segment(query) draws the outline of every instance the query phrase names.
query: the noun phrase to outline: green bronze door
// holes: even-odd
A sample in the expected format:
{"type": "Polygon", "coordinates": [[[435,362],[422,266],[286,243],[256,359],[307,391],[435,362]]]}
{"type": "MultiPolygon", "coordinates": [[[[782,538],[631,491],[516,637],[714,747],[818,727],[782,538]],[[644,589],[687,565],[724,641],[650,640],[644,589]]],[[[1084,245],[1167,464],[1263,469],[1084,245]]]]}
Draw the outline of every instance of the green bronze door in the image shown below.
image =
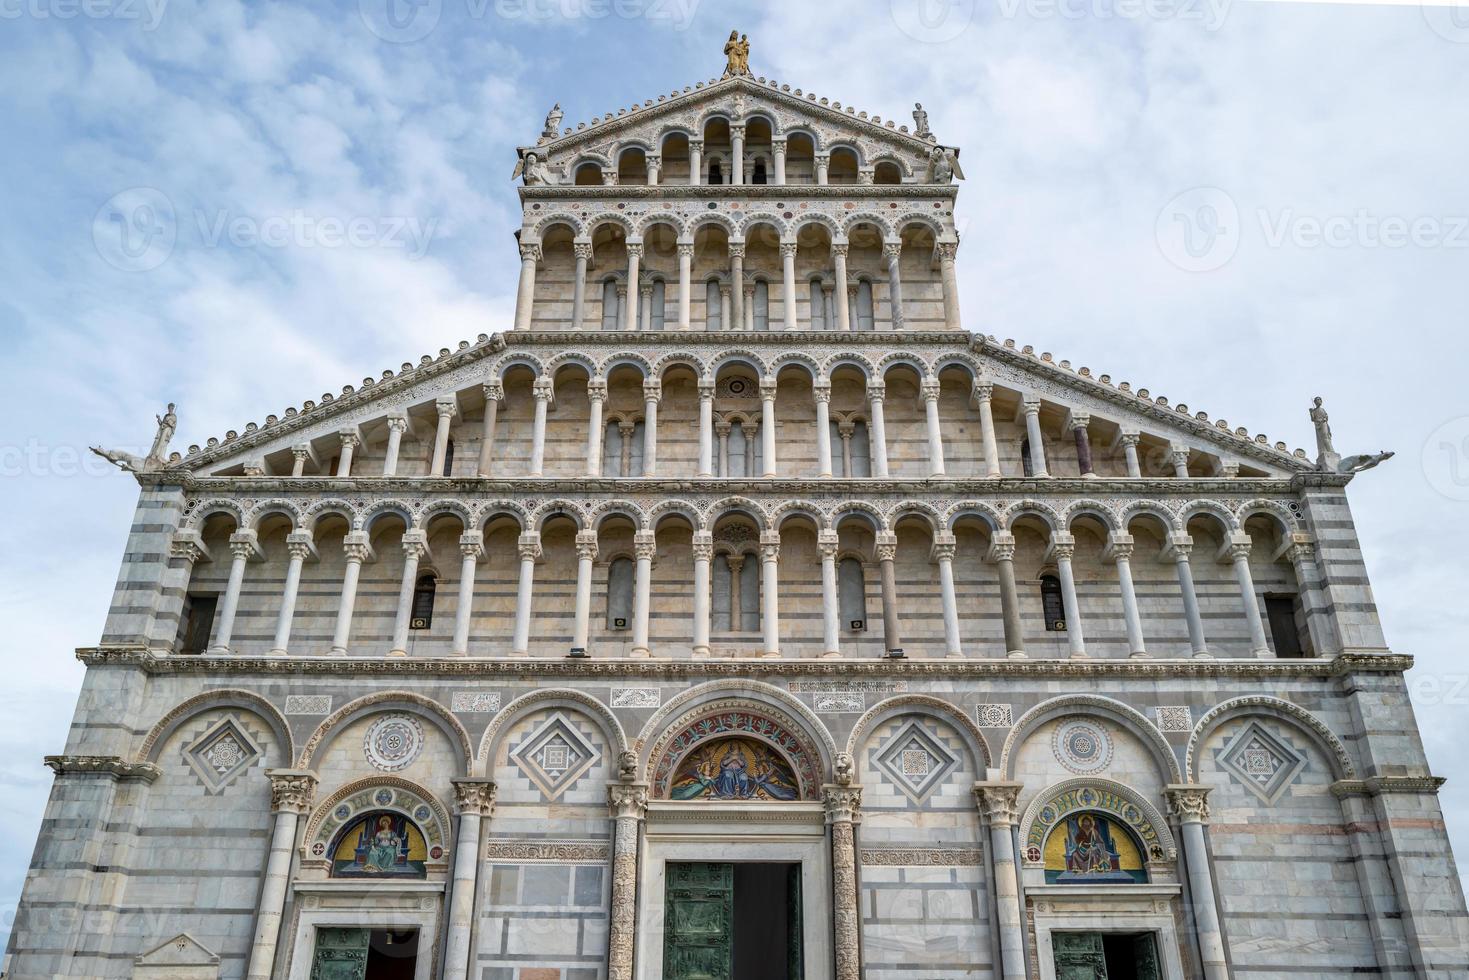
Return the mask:
{"type": "Polygon", "coordinates": [[[669,863],[667,867],[664,971],[664,980],[731,980],[733,968],[733,865],[716,863],[669,863]]]}
{"type": "Polygon", "coordinates": [[[788,980],[804,980],[801,884],[801,865],[795,864],[787,868],[787,976],[788,980]]]}
{"type": "Polygon", "coordinates": [[[1157,947],[1154,934],[1148,933],[1136,937],[1134,941],[1134,960],[1137,966],[1137,977],[1141,980],[1161,980],[1162,973],[1158,962],[1157,947]]]}
{"type": "Polygon", "coordinates": [[[1057,980],[1108,980],[1103,939],[1100,933],[1054,932],[1052,936],[1056,976],[1057,980]]]}
{"type": "Polygon", "coordinates": [[[317,930],[311,980],[365,980],[370,939],[370,931],[366,929],[344,928],[322,928],[317,930]]]}

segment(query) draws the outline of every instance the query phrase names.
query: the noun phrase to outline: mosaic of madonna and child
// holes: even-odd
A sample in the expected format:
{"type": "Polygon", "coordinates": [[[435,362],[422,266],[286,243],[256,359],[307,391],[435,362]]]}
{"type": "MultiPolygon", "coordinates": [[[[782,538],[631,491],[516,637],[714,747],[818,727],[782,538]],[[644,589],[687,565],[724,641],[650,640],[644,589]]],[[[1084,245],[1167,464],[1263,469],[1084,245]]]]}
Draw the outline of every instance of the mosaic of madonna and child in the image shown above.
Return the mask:
{"type": "Polygon", "coordinates": [[[791,801],[799,798],[799,786],[793,770],[783,757],[762,742],[746,739],[725,739],[696,749],[681,761],[672,783],[670,798],[674,800],[762,800],[791,801]]]}

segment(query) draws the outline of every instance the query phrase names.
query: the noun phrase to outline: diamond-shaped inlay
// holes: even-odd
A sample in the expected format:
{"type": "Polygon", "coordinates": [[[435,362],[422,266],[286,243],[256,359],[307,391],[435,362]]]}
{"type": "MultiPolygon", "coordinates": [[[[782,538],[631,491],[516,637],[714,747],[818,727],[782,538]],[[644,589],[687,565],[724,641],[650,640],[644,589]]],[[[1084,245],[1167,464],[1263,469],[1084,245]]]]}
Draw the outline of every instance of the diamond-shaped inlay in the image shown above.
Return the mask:
{"type": "Polygon", "coordinates": [[[598,762],[600,752],[562,715],[558,713],[551,716],[512,751],[510,758],[549,800],[555,800],[598,762]]]}
{"type": "Polygon", "coordinates": [[[958,761],[934,734],[927,731],[918,722],[911,722],[895,734],[877,756],[875,761],[882,769],[913,802],[920,803],[930,796],[947,775],[957,767],[958,761]]]}
{"type": "Polygon", "coordinates": [[[222,719],[197,736],[184,750],[184,758],[210,794],[220,793],[261,758],[262,751],[241,724],[233,717],[222,719]]]}
{"type": "Polygon", "coordinates": [[[1275,803],[1306,765],[1306,759],[1282,738],[1273,734],[1256,722],[1251,722],[1234,737],[1220,752],[1218,758],[1222,765],[1242,782],[1246,788],[1267,804],[1275,803]]]}

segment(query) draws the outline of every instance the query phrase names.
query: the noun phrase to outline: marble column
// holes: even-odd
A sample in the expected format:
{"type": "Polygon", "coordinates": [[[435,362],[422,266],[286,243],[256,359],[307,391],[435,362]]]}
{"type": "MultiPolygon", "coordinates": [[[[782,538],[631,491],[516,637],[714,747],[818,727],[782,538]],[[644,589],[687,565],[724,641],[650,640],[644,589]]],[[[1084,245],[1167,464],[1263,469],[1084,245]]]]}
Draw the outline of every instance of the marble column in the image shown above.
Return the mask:
{"type": "Polygon", "coordinates": [[[860,291],[860,282],[852,281],[847,284],[847,303],[848,319],[852,330],[858,330],[860,326],[859,307],[858,299],[860,291]]]}
{"type": "Polygon", "coordinates": [[[538,477],[543,476],[546,431],[548,408],[554,396],[553,382],[548,378],[537,378],[533,385],[532,394],[535,403],[529,476],[538,477]]]}
{"type": "Polygon", "coordinates": [[[860,931],[859,903],[854,825],[860,811],[862,786],[827,784],[822,787],[823,802],[831,837],[833,885],[833,932],[835,959],[835,980],[861,980],[860,931]]]}
{"type": "Polygon", "coordinates": [[[1027,396],[1022,399],[1021,406],[1029,444],[1029,457],[1031,465],[1031,476],[1037,478],[1045,478],[1049,476],[1047,465],[1043,435],[1040,425],[1039,414],[1041,403],[1039,398],[1027,396]]]}
{"type": "Polygon", "coordinates": [[[730,632],[743,632],[743,622],[741,584],[741,572],[746,559],[744,555],[729,554],[726,559],[731,573],[730,584],[730,632]]]}
{"type": "Polygon", "coordinates": [[[732,308],[730,321],[722,326],[724,330],[749,329],[746,319],[746,311],[751,308],[747,301],[747,293],[744,275],[745,243],[741,240],[730,240],[728,247],[730,270],[731,298],[732,308]]]}
{"type": "Polygon", "coordinates": [[[374,555],[366,532],[354,531],[346,534],[343,547],[346,563],[331,651],[335,655],[347,655],[358,584],[362,563],[373,560],[374,555]]]}
{"type": "Polygon", "coordinates": [[[1124,450],[1125,460],[1128,477],[1134,479],[1141,478],[1140,462],[1138,451],[1138,446],[1140,442],[1140,433],[1123,431],[1118,436],[1117,442],[1124,450]]]}
{"type": "Polygon", "coordinates": [[[743,329],[748,332],[755,330],[754,313],[754,299],[755,287],[754,283],[746,282],[743,291],[743,304],[744,310],[743,329]]]}
{"type": "Polygon", "coordinates": [[[1189,479],[1188,465],[1190,453],[1186,446],[1170,445],[1170,458],[1174,471],[1174,477],[1178,479],[1189,479]]]}
{"type": "Polygon", "coordinates": [[[679,277],[678,324],[679,330],[686,331],[690,330],[691,316],[692,282],[692,264],[694,252],[694,244],[681,242],[677,246],[679,277]]]}
{"type": "Polygon", "coordinates": [[[649,154],[645,157],[646,165],[647,186],[657,186],[662,162],[661,154],[649,154]]]}
{"type": "Polygon", "coordinates": [[[902,246],[900,242],[887,242],[883,247],[889,279],[889,295],[891,311],[891,328],[895,330],[902,329],[905,323],[900,268],[900,259],[902,246]]]}
{"type": "Polygon", "coordinates": [[[293,465],[291,475],[292,478],[301,478],[304,474],[305,465],[308,459],[313,457],[309,446],[293,446],[291,450],[293,461],[293,465]]]}
{"type": "Polygon", "coordinates": [[[616,475],[624,477],[631,476],[631,458],[632,440],[635,430],[635,423],[624,419],[618,423],[619,432],[621,437],[621,446],[619,467],[621,471],[616,475]]]}
{"type": "Polygon", "coordinates": [[[744,124],[736,124],[730,126],[732,152],[731,157],[731,184],[736,185],[745,185],[744,146],[746,130],[744,124]]]}
{"type": "MultiPolygon", "coordinates": [[[[695,657],[706,657],[710,655],[711,575],[711,565],[713,554],[713,537],[709,532],[699,531],[693,535],[692,553],[694,562],[693,597],[693,623],[692,652],[695,657]]],[[[738,612],[732,608],[731,612],[734,616],[738,612]]]]}
{"type": "Polygon", "coordinates": [[[1020,613],[1019,595],[1014,568],[1015,539],[1010,532],[997,532],[993,534],[987,558],[996,565],[999,577],[1006,656],[1012,659],[1022,659],[1026,658],[1023,625],[1020,613]]]}
{"type": "Polygon", "coordinates": [[[304,562],[317,559],[317,552],[311,532],[294,531],[287,535],[287,547],[289,558],[281,605],[278,616],[274,639],[270,653],[274,655],[285,655],[288,651],[304,562]]]}
{"type": "Polygon", "coordinates": [[[1190,901],[1188,906],[1198,938],[1201,963],[1205,980],[1228,980],[1229,976],[1204,827],[1209,816],[1208,795],[1211,788],[1192,784],[1174,784],[1165,787],[1170,816],[1178,819],[1189,883],[1190,901]]]}
{"type": "Polygon", "coordinates": [[[1189,558],[1193,545],[1192,539],[1186,534],[1170,534],[1164,549],[1164,559],[1173,561],[1181,592],[1193,654],[1196,658],[1208,656],[1203,625],[1189,558]]]}
{"type": "Polygon", "coordinates": [[[722,419],[715,423],[715,429],[718,445],[716,468],[716,475],[727,478],[729,474],[729,436],[733,426],[729,421],[722,419]]]}
{"type": "Polygon", "coordinates": [[[459,581],[452,649],[452,654],[460,656],[467,655],[472,614],[477,564],[484,554],[483,533],[476,531],[466,531],[461,535],[460,542],[462,561],[459,581]]]}
{"type": "Polygon", "coordinates": [[[619,782],[608,785],[608,802],[613,825],[610,917],[608,937],[608,980],[632,980],[633,973],[637,915],[637,890],[639,829],[647,809],[648,797],[647,783],[619,782]]]}
{"type": "Polygon", "coordinates": [[[870,452],[873,476],[880,479],[888,479],[889,469],[883,407],[885,394],[885,382],[868,380],[866,390],[869,408],[869,436],[871,443],[870,452]]]}
{"type": "Polygon", "coordinates": [[[646,280],[640,283],[638,290],[639,300],[637,308],[640,320],[635,328],[647,333],[653,329],[652,306],[653,283],[646,280]]]}
{"type": "Polygon", "coordinates": [[[254,935],[246,972],[246,980],[272,980],[273,972],[287,895],[299,821],[310,809],[317,781],[315,774],[301,770],[278,769],[266,771],[271,785],[271,806],[274,824],[264,878],[261,885],[256,913],[254,935]]]}
{"type": "Polygon", "coordinates": [[[786,183],[786,167],[787,145],[785,139],[777,139],[772,141],[772,147],[774,166],[774,185],[783,187],[786,183]]]}
{"type": "Polygon", "coordinates": [[[522,265],[519,279],[514,324],[515,330],[529,330],[531,326],[536,282],[537,266],[542,256],[541,244],[537,243],[521,243],[519,247],[522,265]]]}
{"type": "Polygon", "coordinates": [[[355,448],[362,442],[358,431],[355,427],[350,430],[345,430],[339,433],[340,445],[340,451],[337,469],[335,474],[336,478],[345,479],[351,477],[355,448]]]}
{"type": "Polygon", "coordinates": [[[457,400],[451,396],[436,399],[437,424],[429,477],[444,477],[448,445],[450,439],[452,422],[458,411],[457,400]]]}
{"type": "Polygon", "coordinates": [[[1130,656],[1134,658],[1146,657],[1147,653],[1144,641],[1141,618],[1130,565],[1130,561],[1134,551],[1134,539],[1126,533],[1111,532],[1102,559],[1113,561],[1117,572],[1126,628],[1130,656]]]}
{"type": "Polygon", "coordinates": [[[1298,532],[1292,534],[1283,546],[1283,552],[1292,563],[1313,653],[1317,657],[1333,655],[1341,650],[1342,645],[1337,635],[1321,584],[1316,559],[1315,538],[1308,533],[1298,532]]]}
{"type": "Polygon", "coordinates": [[[396,476],[401,453],[401,440],[409,425],[409,420],[406,415],[388,417],[387,422],[388,428],[388,436],[383,468],[383,477],[389,477],[396,476]]]}
{"type": "Polygon", "coordinates": [[[589,418],[587,440],[587,476],[595,478],[602,476],[603,435],[604,433],[603,410],[608,394],[607,382],[602,379],[591,379],[587,386],[587,395],[589,402],[589,418]]]}
{"type": "Polygon", "coordinates": [[[593,256],[593,244],[589,241],[575,241],[573,245],[575,264],[573,287],[573,299],[571,319],[571,330],[585,330],[586,281],[589,264],[593,256]]]}
{"type": "Polygon", "coordinates": [[[780,656],[780,630],[778,597],[780,537],[778,533],[763,533],[761,538],[763,635],[764,645],[763,656],[772,658],[780,656]]]}
{"type": "Polygon", "coordinates": [[[704,145],[704,140],[689,140],[690,162],[690,174],[689,185],[694,186],[702,186],[702,156],[704,145]]]}
{"type": "Polygon", "coordinates": [[[830,158],[829,154],[816,154],[814,159],[816,174],[816,181],[818,186],[824,186],[828,185],[829,179],[829,170],[830,158]]]}
{"type": "Polygon", "coordinates": [[[482,425],[480,454],[476,474],[481,478],[489,477],[491,470],[499,407],[504,398],[503,386],[499,381],[482,384],[482,389],[485,400],[485,411],[482,425]]]}
{"type": "Polygon", "coordinates": [[[798,246],[795,242],[781,242],[780,247],[783,275],[782,295],[783,325],[786,332],[797,330],[796,301],[796,258],[798,246]]]}
{"type": "Polygon", "coordinates": [[[938,403],[942,391],[937,377],[923,380],[921,387],[921,394],[925,407],[927,429],[930,478],[940,478],[946,475],[943,442],[938,403]]]}
{"type": "Polygon", "coordinates": [[[402,541],[404,564],[396,613],[392,646],[388,656],[407,656],[407,645],[411,624],[413,599],[416,591],[420,559],[427,553],[427,533],[418,529],[405,532],[402,541]]]}
{"type": "Polygon", "coordinates": [[[718,285],[720,299],[719,308],[719,330],[724,331],[732,329],[733,301],[732,302],[733,291],[729,282],[723,282],[718,285]]]}
{"type": "Polygon", "coordinates": [[[1075,540],[1069,533],[1054,532],[1051,536],[1046,557],[1055,563],[1062,593],[1063,609],[1070,655],[1074,658],[1083,658],[1087,656],[1072,563],[1075,550],[1075,540]]]}
{"type": "Polygon", "coordinates": [[[572,644],[572,649],[588,652],[593,566],[599,549],[598,536],[595,530],[577,532],[575,542],[578,564],[575,609],[574,634],[572,644]]]}
{"type": "Polygon", "coordinates": [[[839,548],[839,537],[836,531],[823,530],[818,533],[818,547],[822,563],[823,632],[823,657],[840,657],[840,603],[836,559],[839,548]]]}
{"type": "Polygon", "coordinates": [[[698,464],[696,476],[703,478],[713,477],[713,414],[715,390],[715,384],[713,378],[701,378],[698,385],[699,399],[699,449],[698,464]]]}
{"type": "Polygon", "coordinates": [[[775,379],[763,379],[760,384],[760,391],[762,402],[761,432],[763,463],[763,477],[774,478],[778,476],[775,414],[777,387],[775,379]]]}
{"type": "Polygon", "coordinates": [[[661,382],[657,380],[650,380],[643,383],[644,405],[644,427],[643,476],[651,478],[657,474],[657,448],[658,410],[661,400],[661,382]]]}
{"type": "Polygon", "coordinates": [[[222,655],[230,652],[234,626],[247,565],[250,561],[260,561],[264,555],[259,545],[256,532],[251,529],[232,533],[229,540],[232,562],[226,588],[220,604],[219,619],[214,643],[209,652],[222,655]]]}
{"type": "Polygon", "coordinates": [[[816,410],[816,435],[818,476],[822,478],[831,478],[833,473],[830,433],[830,411],[831,385],[829,381],[816,383],[813,387],[813,394],[816,410]]]}
{"type": "Polygon", "coordinates": [[[963,658],[953,567],[953,561],[957,551],[956,536],[948,532],[941,532],[935,535],[931,551],[931,559],[938,565],[939,571],[945,638],[946,655],[951,658],[963,658]]]}
{"type": "Polygon", "coordinates": [[[639,325],[639,300],[641,292],[640,265],[643,254],[643,244],[639,241],[629,241],[626,246],[627,263],[626,278],[627,296],[624,313],[624,330],[637,330],[639,325]]]}
{"type": "Polygon", "coordinates": [[[819,325],[813,322],[812,328],[830,331],[837,329],[836,320],[835,285],[831,280],[823,281],[821,289],[823,304],[822,317],[819,325]]]}
{"type": "Polygon", "coordinates": [[[633,644],[630,656],[637,658],[646,658],[651,655],[649,643],[649,626],[651,599],[651,574],[653,562],[656,557],[656,540],[653,531],[639,531],[633,536],[636,561],[633,618],[633,644]]]}
{"type": "Polygon", "coordinates": [[[1077,452],[1079,473],[1084,478],[1095,478],[1089,435],[1090,414],[1086,412],[1071,411],[1066,424],[1072,432],[1077,452]]]}
{"type": "Polygon", "coordinates": [[[458,819],[445,944],[443,980],[468,980],[472,966],[471,941],[475,919],[475,899],[483,836],[482,829],[483,821],[493,815],[496,795],[496,784],[488,778],[456,778],[452,780],[455,793],[455,807],[458,819]]]}
{"type": "Polygon", "coordinates": [[[846,478],[852,478],[853,472],[851,449],[851,445],[855,430],[855,423],[849,420],[838,423],[838,434],[842,444],[843,471],[846,478]]]}
{"type": "Polygon", "coordinates": [[[530,625],[535,567],[542,554],[539,534],[534,532],[521,533],[518,543],[518,552],[520,564],[514,631],[512,643],[512,654],[522,656],[528,655],[530,625]]]}
{"type": "Polygon", "coordinates": [[[996,897],[1001,959],[999,976],[1006,980],[1027,980],[1025,927],[1020,897],[1017,861],[1014,846],[1013,830],[1018,818],[1018,796],[1023,784],[1012,782],[990,781],[975,784],[975,793],[978,804],[987,816],[990,832],[990,853],[991,871],[996,897]]]}
{"type": "Polygon", "coordinates": [[[1242,531],[1232,533],[1221,549],[1220,558],[1231,562],[1240,594],[1242,610],[1245,617],[1251,640],[1251,653],[1258,657],[1268,657],[1272,655],[1267,640],[1259,603],[1249,563],[1252,543],[1248,534],[1242,531]]]}
{"type": "Polygon", "coordinates": [[[884,651],[890,654],[894,651],[903,650],[896,589],[895,567],[896,549],[896,535],[890,532],[880,532],[876,537],[875,551],[880,570],[881,599],[884,628],[884,651]]]}
{"type": "Polygon", "coordinates": [[[958,244],[953,242],[941,242],[935,247],[940,259],[945,321],[945,328],[954,331],[962,330],[962,325],[956,267],[956,259],[958,244]]]}
{"type": "Polygon", "coordinates": [[[628,311],[628,295],[629,291],[627,282],[617,282],[615,286],[617,297],[617,308],[616,325],[618,330],[624,331],[637,330],[637,321],[629,321],[627,317],[628,311]]]}
{"type": "Polygon", "coordinates": [[[999,479],[1002,475],[999,458],[992,403],[993,387],[992,383],[976,381],[972,389],[972,398],[979,411],[986,479],[999,479]]]}

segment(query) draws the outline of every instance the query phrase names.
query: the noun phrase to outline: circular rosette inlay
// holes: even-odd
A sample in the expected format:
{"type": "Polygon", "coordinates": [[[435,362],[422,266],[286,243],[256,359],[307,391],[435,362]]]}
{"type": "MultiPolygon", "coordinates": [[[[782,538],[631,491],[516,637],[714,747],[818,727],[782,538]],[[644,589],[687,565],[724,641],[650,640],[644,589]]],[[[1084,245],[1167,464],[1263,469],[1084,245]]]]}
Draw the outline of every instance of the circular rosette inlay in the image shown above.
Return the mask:
{"type": "Polygon", "coordinates": [[[399,771],[409,766],[422,751],[424,740],[422,728],[416,719],[406,714],[393,714],[380,717],[369,727],[364,742],[364,751],[367,759],[374,767],[387,772],[399,771]]]}
{"type": "Polygon", "coordinates": [[[1075,720],[1061,724],[1057,729],[1053,741],[1053,750],[1056,757],[1066,768],[1079,774],[1092,774],[1102,771],[1110,764],[1113,753],[1113,743],[1110,735],[1101,726],[1089,721],[1075,720]]]}

